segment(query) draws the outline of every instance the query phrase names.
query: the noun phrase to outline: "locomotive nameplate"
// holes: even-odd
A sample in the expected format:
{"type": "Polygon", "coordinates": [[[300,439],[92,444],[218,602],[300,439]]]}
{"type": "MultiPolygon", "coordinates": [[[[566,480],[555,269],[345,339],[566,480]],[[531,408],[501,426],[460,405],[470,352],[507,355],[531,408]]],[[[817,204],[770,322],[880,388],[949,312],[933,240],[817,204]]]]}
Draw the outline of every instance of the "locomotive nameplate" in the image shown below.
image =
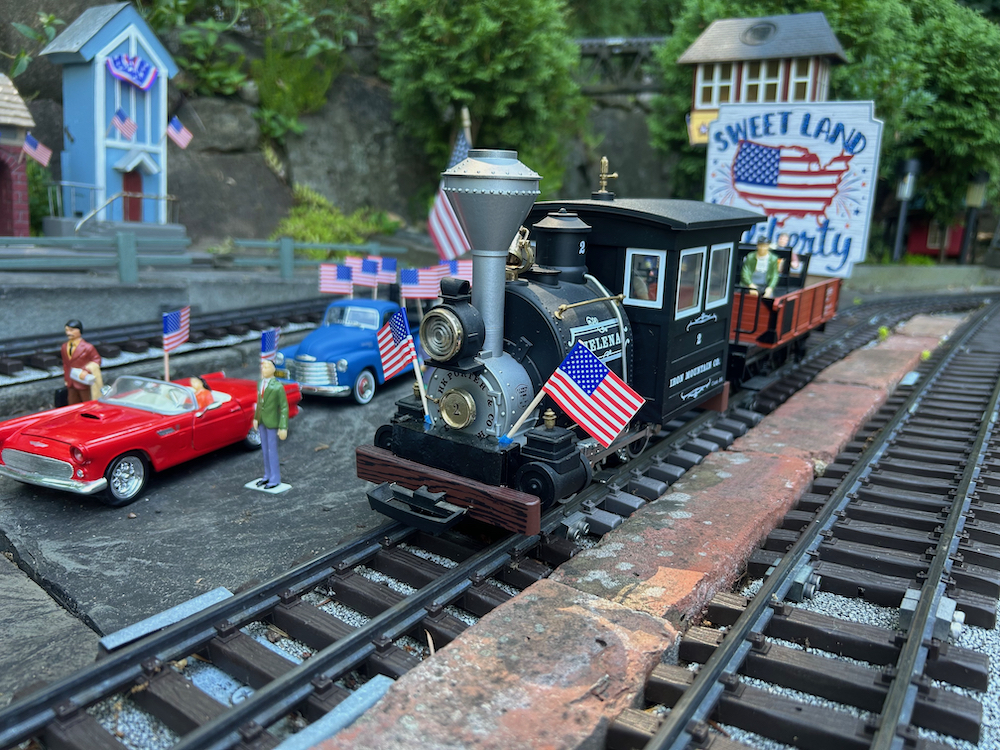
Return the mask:
{"type": "Polygon", "coordinates": [[[569,328],[570,338],[567,349],[571,348],[578,341],[594,354],[604,364],[621,359],[622,353],[622,341],[621,330],[617,319],[613,318],[601,320],[588,315],[585,325],[576,326],[569,328]]]}

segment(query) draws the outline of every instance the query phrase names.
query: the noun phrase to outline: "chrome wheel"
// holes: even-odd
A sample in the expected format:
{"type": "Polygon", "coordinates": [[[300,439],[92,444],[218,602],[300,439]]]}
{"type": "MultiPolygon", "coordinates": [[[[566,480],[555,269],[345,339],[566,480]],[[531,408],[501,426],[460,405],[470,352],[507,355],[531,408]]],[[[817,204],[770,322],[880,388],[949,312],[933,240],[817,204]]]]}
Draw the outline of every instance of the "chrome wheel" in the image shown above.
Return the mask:
{"type": "Polygon", "coordinates": [[[107,504],[117,507],[128,504],[135,500],[145,487],[148,476],[148,468],[145,460],[140,454],[124,454],[117,458],[110,464],[105,474],[108,483],[107,494],[107,504]]]}
{"type": "Polygon", "coordinates": [[[371,371],[366,369],[359,374],[355,382],[353,389],[353,395],[356,402],[361,405],[368,404],[374,396],[376,385],[375,376],[371,371]]]}

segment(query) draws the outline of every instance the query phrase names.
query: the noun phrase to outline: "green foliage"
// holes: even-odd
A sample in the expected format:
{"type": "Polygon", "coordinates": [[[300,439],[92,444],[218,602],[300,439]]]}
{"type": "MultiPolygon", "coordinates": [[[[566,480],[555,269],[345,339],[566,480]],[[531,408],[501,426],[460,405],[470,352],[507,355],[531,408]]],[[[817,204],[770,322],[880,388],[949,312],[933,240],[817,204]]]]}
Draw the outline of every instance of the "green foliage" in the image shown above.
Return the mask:
{"type": "Polygon", "coordinates": [[[177,61],[184,71],[185,77],[177,82],[179,86],[200,95],[234,95],[248,78],[241,70],[245,58],[238,43],[221,40],[221,35],[230,28],[230,24],[214,20],[204,20],[193,23],[181,32],[179,38],[186,54],[177,56],[177,61]]]}
{"type": "Polygon", "coordinates": [[[845,50],[849,63],[832,67],[830,100],[874,100],[876,116],[884,122],[879,176],[894,185],[896,165],[902,158],[919,157],[923,170],[918,185],[926,210],[943,223],[950,223],[961,206],[968,181],[978,169],[990,172],[994,195],[1000,174],[1000,29],[977,13],[950,0],[812,0],[805,9],[798,0],[688,0],[683,13],[675,19],[674,34],[658,52],[657,58],[666,94],[658,98],[649,123],[655,146],[681,155],[674,177],[677,195],[700,198],[704,175],[704,149],[688,146],[684,115],[689,111],[694,66],[675,64],[678,57],[714,19],[758,16],[822,10],[845,50]]]}
{"type": "MultiPolygon", "coordinates": [[[[882,161],[883,174],[891,172],[905,145],[920,134],[921,123],[934,98],[925,88],[925,70],[911,58],[917,32],[903,0],[812,0],[807,11],[822,11],[844,48],[849,63],[835,66],[831,72],[830,100],[873,99],[876,103],[876,116],[885,121],[882,161]]],[[[703,186],[705,149],[689,146],[684,115],[690,110],[694,65],[676,65],[677,59],[713,21],[722,18],[755,17],[805,11],[797,0],[689,0],[682,14],[675,19],[674,34],[657,53],[657,60],[666,94],[656,98],[650,124],[654,145],[667,152],[679,152],[680,159],[675,172],[675,190],[680,197],[700,197],[703,186]]]]}
{"type": "Polygon", "coordinates": [[[449,156],[449,141],[459,126],[456,116],[462,106],[468,106],[473,120],[473,145],[485,147],[516,149],[524,163],[544,176],[541,189],[550,195],[558,189],[568,142],[581,126],[587,106],[572,77],[580,55],[568,32],[564,0],[482,0],[476,3],[459,0],[382,0],[373,9],[380,24],[379,37],[383,76],[390,82],[395,105],[394,115],[416,141],[423,144],[433,163],[444,166],[449,156]]]}
{"type": "MultiPolygon", "coordinates": [[[[278,225],[271,239],[287,236],[299,242],[313,243],[362,244],[375,234],[390,234],[398,228],[398,223],[390,220],[384,212],[367,209],[360,209],[347,216],[333,206],[328,199],[306,186],[296,185],[293,191],[295,204],[287,216],[278,225]]],[[[315,259],[325,259],[340,258],[346,255],[346,251],[306,250],[305,255],[315,259]]]]}
{"type": "Polygon", "coordinates": [[[30,228],[31,236],[41,236],[43,218],[49,215],[48,186],[52,180],[50,171],[32,159],[27,159],[26,166],[28,189],[28,201],[30,228]]]}
{"type": "Polygon", "coordinates": [[[957,0],[960,4],[980,13],[986,18],[994,23],[1000,23],[1000,0],[957,0]]]}
{"type": "Polygon", "coordinates": [[[37,28],[16,22],[11,22],[12,26],[29,42],[28,46],[24,47],[14,54],[0,52],[0,54],[12,60],[8,75],[12,78],[19,76],[25,71],[35,55],[46,45],[55,38],[59,26],[64,26],[65,22],[54,15],[39,11],[37,15],[37,28]]]}
{"type": "Polygon", "coordinates": [[[686,0],[623,0],[613,3],[588,0],[567,0],[568,20],[572,36],[576,38],[637,37],[659,36],[670,34],[673,28],[673,19],[681,13],[686,0]]]}
{"type": "Polygon", "coordinates": [[[315,58],[304,57],[282,51],[271,38],[265,42],[264,56],[252,64],[251,68],[261,99],[261,107],[256,114],[263,134],[281,143],[287,132],[301,133],[303,129],[297,119],[299,114],[318,111],[325,103],[327,93],[339,64],[324,65],[315,58]]]}

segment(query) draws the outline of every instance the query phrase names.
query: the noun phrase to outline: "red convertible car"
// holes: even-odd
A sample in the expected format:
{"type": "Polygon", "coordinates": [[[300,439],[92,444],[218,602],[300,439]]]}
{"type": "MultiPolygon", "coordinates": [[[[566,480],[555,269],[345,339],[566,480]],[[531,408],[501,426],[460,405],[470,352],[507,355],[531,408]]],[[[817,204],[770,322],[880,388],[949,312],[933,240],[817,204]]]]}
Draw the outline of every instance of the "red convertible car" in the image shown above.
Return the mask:
{"type": "MultiPolygon", "coordinates": [[[[119,377],[101,399],[0,422],[0,475],[22,482],[87,495],[104,491],[103,502],[116,507],[129,504],[138,498],[153,471],[159,471],[240,441],[250,448],[258,448],[261,440],[252,425],[258,385],[256,381],[226,378],[220,371],[200,378],[213,397],[211,404],[199,409],[195,391],[188,379],[170,382],[135,376],[119,377]]],[[[285,384],[290,417],[296,415],[301,397],[297,384],[285,384]]]]}

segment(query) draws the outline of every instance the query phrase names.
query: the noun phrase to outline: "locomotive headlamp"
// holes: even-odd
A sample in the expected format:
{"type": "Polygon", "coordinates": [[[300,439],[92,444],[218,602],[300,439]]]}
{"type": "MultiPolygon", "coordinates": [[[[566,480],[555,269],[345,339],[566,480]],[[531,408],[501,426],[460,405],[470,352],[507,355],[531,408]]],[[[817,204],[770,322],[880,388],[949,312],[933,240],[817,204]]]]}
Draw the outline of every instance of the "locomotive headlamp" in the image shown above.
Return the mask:
{"type": "Polygon", "coordinates": [[[461,320],[451,310],[439,307],[433,309],[426,314],[420,326],[420,337],[422,345],[432,359],[443,362],[451,361],[461,350],[464,334],[464,330],[461,320]]]}

